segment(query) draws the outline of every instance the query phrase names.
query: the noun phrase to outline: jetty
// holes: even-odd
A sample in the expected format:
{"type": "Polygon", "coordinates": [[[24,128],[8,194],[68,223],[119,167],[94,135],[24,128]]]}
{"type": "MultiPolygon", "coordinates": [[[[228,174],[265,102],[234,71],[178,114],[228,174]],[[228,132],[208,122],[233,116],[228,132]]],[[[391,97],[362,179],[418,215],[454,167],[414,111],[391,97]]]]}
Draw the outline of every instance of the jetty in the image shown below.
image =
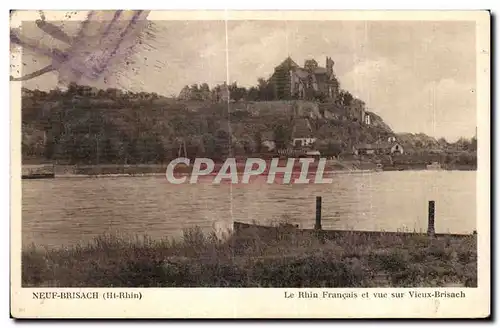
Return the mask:
{"type": "Polygon", "coordinates": [[[477,234],[476,230],[469,234],[435,233],[435,201],[429,201],[428,206],[428,227],[427,232],[393,231],[343,230],[326,230],[322,228],[321,215],[321,210],[322,196],[316,196],[316,215],[314,228],[308,229],[302,229],[296,224],[285,223],[274,226],[267,226],[233,221],[233,231],[236,236],[255,235],[264,240],[281,239],[284,235],[311,238],[319,238],[322,240],[333,240],[343,238],[347,236],[356,236],[368,239],[384,236],[412,237],[418,236],[436,238],[448,237],[455,238],[467,238],[477,234]]]}

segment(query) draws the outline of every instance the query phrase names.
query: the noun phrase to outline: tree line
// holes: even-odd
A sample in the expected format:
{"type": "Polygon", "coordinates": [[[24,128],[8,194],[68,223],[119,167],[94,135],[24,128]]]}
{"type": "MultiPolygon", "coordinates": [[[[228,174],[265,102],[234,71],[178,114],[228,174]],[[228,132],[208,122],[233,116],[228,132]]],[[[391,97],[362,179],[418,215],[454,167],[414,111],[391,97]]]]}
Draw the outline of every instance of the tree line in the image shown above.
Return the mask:
{"type": "Polygon", "coordinates": [[[40,158],[70,164],[94,164],[103,163],[116,164],[161,163],[171,160],[186,150],[188,157],[209,157],[215,159],[222,159],[230,155],[250,155],[264,151],[263,143],[263,134],[274,129],[279,118],[270,121],[255,119],[251,122],[238,112],[229,113],[226,104],[208,104],[200,112],[192,112],[181,102],[158,106],[147,103],[122,100],[121,106],[110,106],[106,103],[90,103],[87,98],[76,99],[63,96],[56,101],[25,99],[22,110],[22,150],[23,158],[40,158]],[[231,118],[231,124],[240,124],[245,127],[245,131],[231,131],[228,114],[231,118]]]}
{"type": "MultiPolygon", "coordinates": [[[[24,90],[25,94],[22,103],[22,158],[43,158],[58,162],[95,164],[100,163],[131,164],[136,163],[162,163],[178,156],[180,150],[186,149],[189,157],[208,157],[219,160],[229,155],[252,155],[266,151],[262,141],[270,137],[279,149],[291,144],[293,120],[276,113],[263,117],[255,117],[244,111],[229,111],[227,104],[206,102],[200,110],[193,112],[181,101],[158,105],[154,101],[158,94],[124,92],[114,89],[98,90],[72,83],[67,90],[52,90],[48,92],[24,90]]],[[[352,145],[359,143],[372,143],[389,132],[380,127],[364,125],[353,120],[325,119],[316,119],[311,122],[314,127],[314,135],[319,139],[315,147],[326,156],[336,156],[343,152],[352,152],[352,145]]],[[[476,152],[478,140],[463,138],[454,143],[438,140],[446,149],[460,151],[476,152]]],[[[356,103],[356,99],[346,92],[341,92],[343,105],[356,103]]],[[[261,79],[262,91],[267,82],[261,79]]],[[[429,148],[423,145],[419,146],[417,141],[417,149],[429,148]]],[[[208,86],[198,87],[206,91],[208,86]]]]}
{"type": "Polygon", "coordinates": [[[243,100],[250,101],[266,101],[275,100],[275,94],[273,85],[264,79],[259,77],[258,81],[258,85],[247,88],[240,86],[236,81],[228,85],[223,84],[219,84],[210,89],[207,83],[197,84],[193,84],[190,86],[186,85],[181,91],[178,97],[183,100],[210,101],[218,102],[223,100],[223,94],[226,89],[230,100],[237,101],[243,100]]]}
{"type": "MultiPolygon", "coordinates": [[[[187,85],[181,90],[178,97],[183,100],[206,101],[221,101],[221,95],[226,89],[228,92],[229,100],[236,101],[261,101],[288,100],[299,99],[298,94],[291,94],[284,89],[290,88],[288,81],[278,79],[273,81],[262,78],[257,78],[257,85],[248,87],[241,86],[234,82],[228,85],[224,84],[217,84],[211,89],[207,83],[187,85]]],[[[334,89],[338,91],[333,98],[336,105],[346,107],[357,106],[365,109],[365,103],[355,97],[348,91],[339,88],[340,84],[336,79],[333,80],[334,89]]],[[[304,98],[306,100],[323,102],[328,100],[328,97],[324,92],[308,89],[304,98]]]]}

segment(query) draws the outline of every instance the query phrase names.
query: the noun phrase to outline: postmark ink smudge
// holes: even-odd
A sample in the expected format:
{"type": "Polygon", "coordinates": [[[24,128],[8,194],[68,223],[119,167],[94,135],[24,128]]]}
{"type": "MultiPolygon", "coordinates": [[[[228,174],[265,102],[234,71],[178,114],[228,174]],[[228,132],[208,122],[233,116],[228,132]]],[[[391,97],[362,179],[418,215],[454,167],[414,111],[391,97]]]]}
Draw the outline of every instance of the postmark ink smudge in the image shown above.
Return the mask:
{"type": "Polygon", "coordinates": [[[63,31],[53,24],[47,22],[43,20],[40,19],[36,21],[36,25],[42,30],[53,37],[67,44],[72,44],[73,42],[72,38],[69,36],[63,31]]]}
{"type": "Polygon", "coordinates": [[[82,22],[80,28],[75,37],[69,35],[59,27],[46,21],[42,11],[41,18],[35,22],[38,28],[55,39],[59,40],[70,46],[68,50],[51,49],[34,40],[19,35],[11,29],[11,42],[31,50],[40,55],[51,58],[52,63],[37,71],[15,78],[11,76],[11,81],[26,81],[52,71],[57,71],[59,75],[59,81],[63,83],[78,82],[82,78],[96,80],[102,77],[106,78],[113,73],[113,59],[130,55],[133,47],[122,49],[125,41],[131,42],[130,38],[140,38],[147,24],[136,24],[140,19],[145,20],[150,11],[133,11],[129,12],[118,10],[113,13],[113,18],[108,22],[109,12],[99,11],[92,11],[87,15],[87,19],[82,22]],[[104,31],[95,35],[86,32],[92,27],[102,30],[104,26],[104,31]],[[120,21],[128,23],[122,31],[120,21]],[[112,33],[116,31],[122,33],[112,33]]]}
{"type": "Polygon", "coordinates": [[[117,43],[109,56],[107,56],[105,61],[98,72],[97,71],[98,74],[102,73],[107,66],[111,59],[115,56],[117,52],[120,47],[120,45],[124,40],[127,35],[133,28],[135,26],[138,19],[141,15],[142,11],[137,11],[133,16],[130,22],[125,29],[120,35],[118,43],[117,43]]]}
{"type": "Polygon", "coordinates": [[[103,35],[103,38],[106,38],[109,34],[114,23],[115,23],[122,13],[122,10],[117,10],[115,13],[113,18],[110,24],[109,23],[103,35]]]}

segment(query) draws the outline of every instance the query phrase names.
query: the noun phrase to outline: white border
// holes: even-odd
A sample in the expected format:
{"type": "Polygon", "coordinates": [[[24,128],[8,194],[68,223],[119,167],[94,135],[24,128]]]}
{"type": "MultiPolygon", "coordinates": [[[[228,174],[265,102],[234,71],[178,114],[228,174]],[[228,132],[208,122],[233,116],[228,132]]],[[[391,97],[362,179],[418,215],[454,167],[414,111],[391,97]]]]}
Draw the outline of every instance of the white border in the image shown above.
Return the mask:
{"type": "MultiPolygon", "coordinates": [[[[419,1],[410,5],[408,3],[387,1],[380,1],[373,3],[366,1],[349,1],[347,4],[337,3],[335,9],[386,9],[390,8],[397,9],[483,9],[495,7],[497,2],[489,1],[484,1],[464,2],[457,1],[442,3],[435,1],[419,1]],[[369,6],[364,6],[364,4],[369,4],[369,6]]],[[[300,2],[293,3],[288,0],[286,7],[285,3],[279,4],[272,4],[268,1],[252,1],[252,5],[248,4],[236,4],[233,0],[230,5],[232,9],[246,8],[253,9],[273,9],[278,8],[283,9],[287,8],[294,9],[300,8],[305,9],[327,9],[327,7],[314,3],[314,1],[300,2]]],[[[136,8],[137,5],[130,1],[123,1],[117,2],[118,6],[111,6],[109,1],[104,4],[102,1],[95,1],[91,0],[81,4],[86,8],[80,7],[76,4],[72,9],[84,9],[88,8],[97,9],[130,8],[136,8]]],[[[213,9],[224,9],[229,1],[227,1],[221,5],[213,4],[210,5],[204,2],[198,1],[192,1],[189,3],[183,1],[182,6],[172,6],[167,9],[177,9],[174,7],[186,9],[206,8],[213,9]]],[[[10,147],[10,143],[6,142],[9,138],[7,125],[5,129],[1,129],[3,138],[0,138],[2,145],[6,145],[4,154],[10,147]]],[[[61,1],[51,6],[47,6],[46,1],[44,4],[45,8],[64,9],[68,5],[61,1]]],[[[155,3],[148,3],[149,1],[141,1],[142,8],[158,8],[155,3]]],[[[20,4],[16,3],[17,8],[36,8],[37,3],[33,3],[25,4],[20,4]]],[[[9,111],[2,111],[3,116],[1,122],[8,125],[9,119],[9,111]]],[[[9,209],[8,197],[3,197],[5,204],[2,208],[9,209]]],[[[6,77],[3,83],[8,84],[1,90],[10,90],[6,77]]],[[[9,163],[5,160],[5,171],[9,172],[9,163]]],[[[3,185],[5,189],[9,184],[6,177],[3,185]]],[[[7,291],[3,294],[5,297],[10,294],[7,291]]],[[[6,250],[11,245],[7,245],[2,249],[6,250]]],[[[8,100],[4,108],[9,108],[8,100]]],[[[10,255],[8,251],[4,259],[10,255]]],[[[8,231],[11,230],[7,228],[2,231],[8,231]]],[[[3,76],[7,77],[7,71],[3,76]]],[[[3,220],[4,224],[9,221],[3,220]]],[[[7,64],[2,67],[7,68],[7,64]]]]}

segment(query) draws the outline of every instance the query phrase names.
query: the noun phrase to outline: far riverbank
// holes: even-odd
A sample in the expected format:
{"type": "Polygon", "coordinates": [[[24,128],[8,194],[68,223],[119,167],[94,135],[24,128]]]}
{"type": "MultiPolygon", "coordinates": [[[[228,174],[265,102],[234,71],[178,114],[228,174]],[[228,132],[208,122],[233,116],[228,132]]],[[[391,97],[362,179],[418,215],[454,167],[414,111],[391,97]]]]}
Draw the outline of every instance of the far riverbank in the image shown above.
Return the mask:
{"type": "MultiPolygon", "coordinates": [[[[154,176],[165,175],[168,164],[110,164],[88,165],[67,165],[59,164],[46,163],[42,164],[22,164],[22,175],[25,176],[51,174],[55,177],[104,176],[154,176]]],[[[377,164],[366,161],[350,161],[328,160],[325,168],[325,172],[332,172],[336,173],[349,172],[359,173],[376,171],[380,170],[397,171],[406,171],[427,170],[426,164],[403,164],[385,165],[381,168],[377,168],[377,164]]],[[[455,164],[451,165],[443,165],[441,169],[449,171],[475,171],[477,166],[469,165],[462,165],[455,164]]],[[[181,164],[176,166],[175,172],[189,174],[192,170],[192,166],[188,166],[181,164]]],[[[217,162],[214,171],[217,172],[223,164],[217,162]]],[[[244,165],[239,165],[237,168],[239,172],[244,170],[244,165]]],[[[286,165],[284,163],[279,165],[286,165]]]]}

